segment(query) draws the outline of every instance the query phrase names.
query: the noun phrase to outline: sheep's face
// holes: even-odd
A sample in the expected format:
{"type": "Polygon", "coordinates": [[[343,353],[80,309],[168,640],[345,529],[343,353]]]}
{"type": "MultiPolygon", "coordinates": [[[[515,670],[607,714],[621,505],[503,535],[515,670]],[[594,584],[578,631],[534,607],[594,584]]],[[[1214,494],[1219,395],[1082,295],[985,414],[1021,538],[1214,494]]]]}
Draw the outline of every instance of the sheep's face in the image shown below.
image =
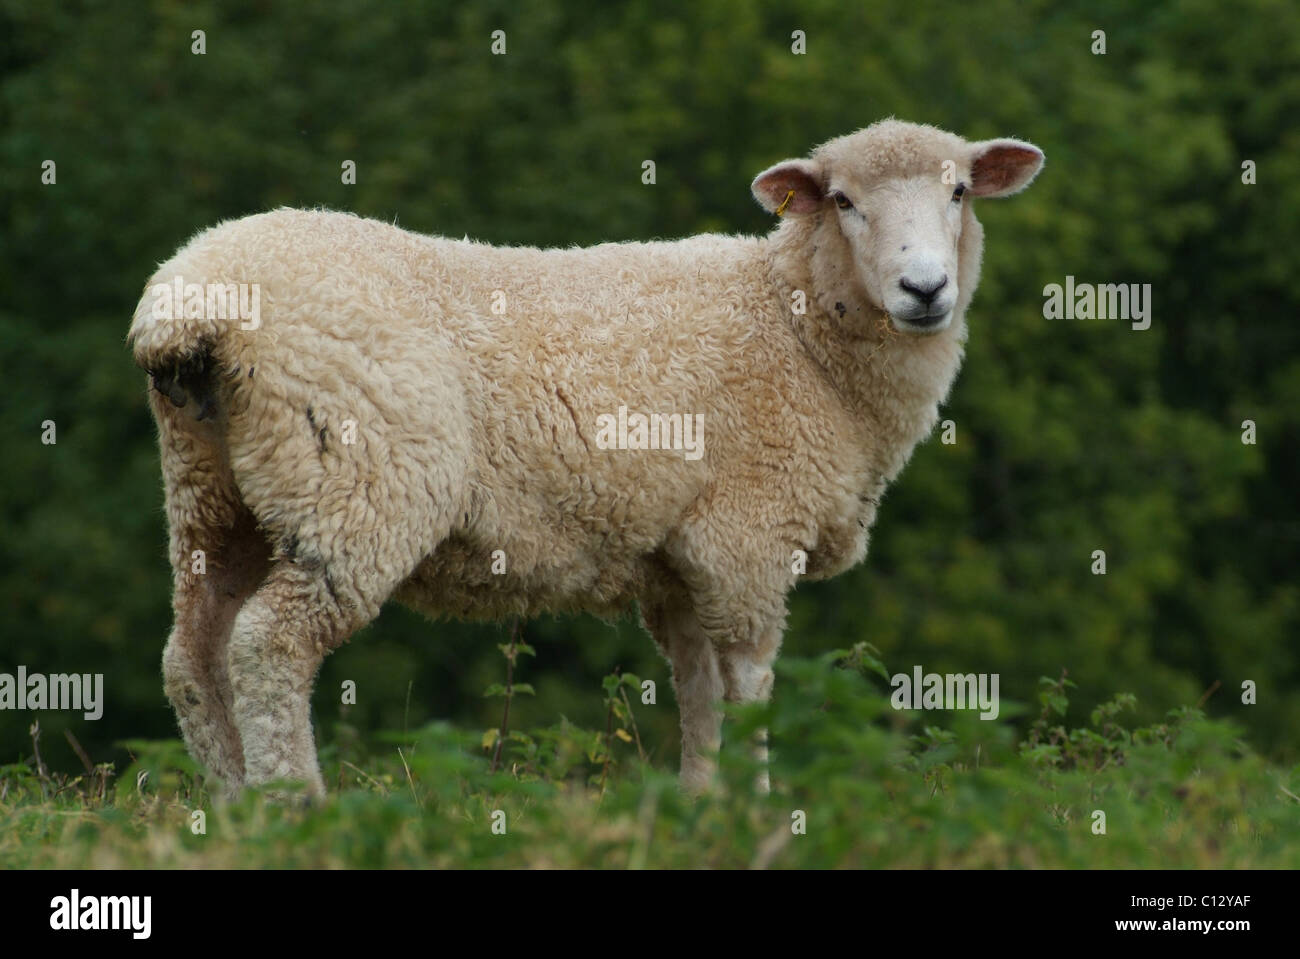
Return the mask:
{"type": "Polygon", "coordinates": [[[858,278],[870,302],[884,310],[897,330],[911,332],[937,332],[950,326],[958,295],[958,242],[962,233],[964,183],[951,187],[940,182],[939,176],[890,178],[865,187],[848,176],[832,177],[828,194],[837,211],[833,222],[845,241],[858,278]]]}
{"type": "Polygon", "coordinates": [[[972,198],[1005,196],[1023,189],[1042,167],[1043,153],[1029,143],[1005,139],[970,143],[935,128],[886,120],[857,133],[823,144],[810,159],[786,161],[765,171],[754,181],[753,190],[760,203],[780,215],[806,219],[814,278],[836,289],[815,291],[842,309],[841,287],[845,284],[871,307],[886,314],[897,331],[929,335],[947,329],[969,301],[977,278],[983,238],[969,206],[972,198]]]}

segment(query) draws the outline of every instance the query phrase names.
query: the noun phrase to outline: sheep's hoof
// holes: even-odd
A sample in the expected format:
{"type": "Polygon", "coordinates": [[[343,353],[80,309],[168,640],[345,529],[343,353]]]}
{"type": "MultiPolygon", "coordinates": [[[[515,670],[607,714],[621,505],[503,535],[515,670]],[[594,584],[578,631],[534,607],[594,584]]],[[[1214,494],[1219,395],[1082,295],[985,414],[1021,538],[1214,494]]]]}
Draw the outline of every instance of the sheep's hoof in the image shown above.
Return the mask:
{"type": "Polygon", "coordinates": [[[265,802],[287,808],[304,809],[323,803],[325,799],[323,784],[315,785],[309,782],[293,779],[278,779],[256,786],[244,785],[259,794],[265,802]]]}

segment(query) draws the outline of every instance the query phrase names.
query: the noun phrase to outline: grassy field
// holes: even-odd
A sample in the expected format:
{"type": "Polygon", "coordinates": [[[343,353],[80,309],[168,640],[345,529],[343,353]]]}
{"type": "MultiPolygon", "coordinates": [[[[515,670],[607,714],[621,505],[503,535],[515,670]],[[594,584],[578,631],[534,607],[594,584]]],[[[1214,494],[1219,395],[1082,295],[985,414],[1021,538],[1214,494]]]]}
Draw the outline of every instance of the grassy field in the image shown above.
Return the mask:
{"type": "Polygon", "coordinates": [[[364,739],[346,723],[319,732],[330,795],[322,804],[271,803],[252,793],[232,805],[215,800],[179,741],[128,743],[135,762],[120,771],[103,764],[75,777],[48,772],[36,757],[0,768],[0,868],[486,867],[735,868],[1029,867],[1034,868],[1296,868],[1300,862],[1300,770],[1275,768],[1253,753],[1233,726],[1186,707],[1151,728],[1126,728],[1133,697],[1122,695],[1095,708],[1082,728],[1065,728],[1070,682],[1044,677],[1038,704],[1002,703],[1002,718],[1031,717],[1019,742],[1013,724],[981,721],[972,713],[941,713],[947,726],[928,725],[933,716],[891,708],[881,666],[869,648],[861,647],[816,659],[779,663],[777,694],[770,705],[736,711],[726,734],[736,743],[764,724],[772,736],[772,794],[758,797],[750,787],[755,770],[744,749],[723,749],[719,789],[694,802],[679,795],[670,762],[648,762],[636,723],[639,684],[635,676],[607,676],[603,690],[608,720],[604,729],[581,729],[566,722],[527,731],[461,730],[442,724],[364,739]]]}

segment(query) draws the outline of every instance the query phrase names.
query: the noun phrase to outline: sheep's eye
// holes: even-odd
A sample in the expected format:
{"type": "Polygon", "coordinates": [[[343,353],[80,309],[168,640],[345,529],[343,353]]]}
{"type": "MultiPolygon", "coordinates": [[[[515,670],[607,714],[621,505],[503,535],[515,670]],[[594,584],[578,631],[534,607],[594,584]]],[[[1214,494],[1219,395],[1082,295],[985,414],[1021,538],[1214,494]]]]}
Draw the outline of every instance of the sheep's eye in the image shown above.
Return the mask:
{"type": "Polygon", "coordinates": [[[959,184],[955,189],[952,196],[953,201],[959,202],[966,190],[965,184],[959,184]]]}
{"type": "Polygon", "coordinates": [[[841,191],[835,191],[832,195],[837,206],[841,209],[853,209],[853,204],[841,191]]]}

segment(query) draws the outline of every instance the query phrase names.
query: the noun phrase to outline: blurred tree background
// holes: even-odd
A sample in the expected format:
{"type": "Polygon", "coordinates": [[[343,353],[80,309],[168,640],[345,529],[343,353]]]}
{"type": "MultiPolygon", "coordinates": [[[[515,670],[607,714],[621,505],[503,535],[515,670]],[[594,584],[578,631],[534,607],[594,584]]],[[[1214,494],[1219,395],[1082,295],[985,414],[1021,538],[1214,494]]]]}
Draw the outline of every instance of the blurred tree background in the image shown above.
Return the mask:
{"type": "MultiPolygon", "coordinates": [[[[95,760],[121,759],[115,740],[176,735],[159,670],[171,616],[160,477],[145,380],[123,344],[130,315],[151,270],[201,227],[281,205],[346,209],[415,230],[510,244],[563,245],[772,228],[747,187],[763,167],[890,114],[971,137],[1022,136],[1046,150],[1047,168],[1025,196],[977,206],[989,238],[965,367],[943,416],[957,423],[957,443],[927,442],[886,498],[867,563],[830,583],[804,585],[793,595],[786,653],[809,654],[869,639],[892,670],[1000,672],[1003,697],[1031,702],[1037,677],[1068,668],[1082,709],[1120,689],[1137,693],[1146,722],[1222,683],[1205,709],[1243,721],[1258,747],[1294,762],[1300,725],[1300,515],[1300,295],[1295,280],[1300,204],[1300,9],[1290,0],[1161,4],[996,0],[959,8],[883,2],[704,0],[672,11],[663,1],[397,4],[372,0],[40,4],[0,0],[0,338],[3,483],[0,488],[0,670],[104,672],[106,705],[98,723],[70,713],[0,713],[0,764],[30,751],[27,724],[40,717],[50,765],[78,765],[57,731],[71,727],[95,760]],[[1073,274],[1079,282],[1152,284],[1152,327],[1134,332],[1124,320],[1045,321],[1042,289],[1073,274]],[[1242,681],[1257,682],[1259,705],[1241,705],[1242,681]],[[506,31],[507,54],[491,55],[491,31],[506,31]],[[1107,551],[1107,575],[1091,574],[1094,549],[1107,551]],[[42,421],[56,421],[57,445],[40,443],[42,421]],[[356,185],[341,183],[342,161],[356,161],[356,185]],[[1258,445],[1241,442],[1245,419],[1257,424],[1258,445]],[[641,183],[644,160],[656,161],[657,184],[641,183]],[[43,161],[57,163],[57,183],[41,183],[43,161]],[[794,30],[806,32],[806,55],[791,52],[794,30]],[[206,53],[192,54],[193,30],[205,31],[206,53]],[[1256,164],[1258,183],[1242,184],[1245,160],[1256,164]]],[[[394,607],[326,662],[315,701],[321,741],[331,742],[343,679],[359,685],[349,721],[367,732],[446,716],[469,728],[499,721],[499,703],[481,695],[502,673],[503,628],[438,623],[394,607]]],[[[657,761],[676,763],[675,716],[665,663],[635,624],[566,617],[528,625],[538,655],[519,674],[539,695],[516,703],[518,725],[571,720],[602,726],[599,678],[617,665],[660,682],[660,708],[638,710],[657,761]]]]}

